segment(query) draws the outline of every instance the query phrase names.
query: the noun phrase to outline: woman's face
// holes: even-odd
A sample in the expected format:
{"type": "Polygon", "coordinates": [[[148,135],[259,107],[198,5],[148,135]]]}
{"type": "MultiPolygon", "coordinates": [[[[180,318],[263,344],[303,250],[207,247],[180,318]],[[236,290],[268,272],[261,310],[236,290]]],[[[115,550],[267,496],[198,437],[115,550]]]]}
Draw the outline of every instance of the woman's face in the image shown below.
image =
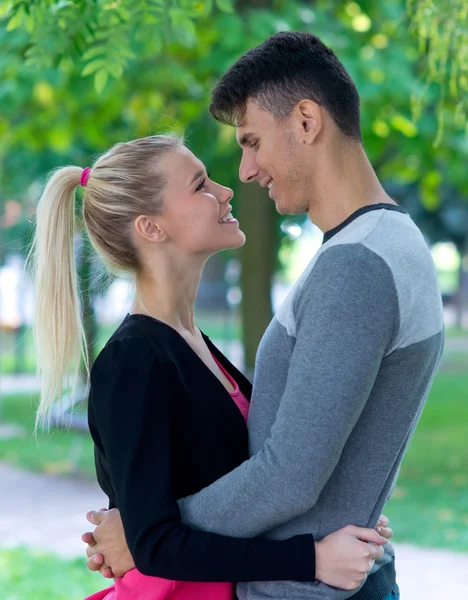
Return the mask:
{"type": "Polygon", "coordinates": [[[210,180],[202,162],[187,148],[183,147],[178,150],[165,155],[160,163],[160,167],[165,173],[168,181],[164,194],[164,211],[157,219],[158,224],[167,236],[168,241],[174,244],[183,251],[189,254],[209,255],[222,250],[241,247],[245,241],[245,235],[239,228],[238,222],[232,215],[230,202],[233,196],[232,190],[210,180]]]}

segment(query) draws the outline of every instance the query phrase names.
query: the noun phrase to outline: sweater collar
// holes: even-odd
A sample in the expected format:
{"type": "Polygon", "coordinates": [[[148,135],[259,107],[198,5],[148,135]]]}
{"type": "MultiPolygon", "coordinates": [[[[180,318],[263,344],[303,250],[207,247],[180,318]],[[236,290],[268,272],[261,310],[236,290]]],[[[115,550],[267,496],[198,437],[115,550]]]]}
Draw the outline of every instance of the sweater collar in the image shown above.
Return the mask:
{"type": "Polygon", "coordinates": [[[344,221],[340,224],[329,231],[325,232],[322,244],[324,244],[359,217],[369,212],[383,209],[402,213],[407,215],[407,212],[401,206],[388,203],[380,203],[362,207],[353,213],[344,221]]]}

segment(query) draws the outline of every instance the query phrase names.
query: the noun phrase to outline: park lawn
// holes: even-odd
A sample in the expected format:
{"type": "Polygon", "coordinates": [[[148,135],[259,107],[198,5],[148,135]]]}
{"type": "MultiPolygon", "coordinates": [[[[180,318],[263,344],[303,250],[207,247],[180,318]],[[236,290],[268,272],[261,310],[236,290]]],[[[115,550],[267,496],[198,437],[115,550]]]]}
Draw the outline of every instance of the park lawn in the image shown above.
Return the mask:
{"type": "Polygon", "coordinates": [[[95,592],[108,586],[111,582],[102,578],[99,574],[92,573],[87,569],[84,558],[72,560],[62,560],[56,556],[28,549],[17,548],[13,549],[0,549],[0,587],[2,600],[62,600],[81,599],[95,592]]]}
{"type": "MultiPolygon", "coordinates": [[[[468,418],[468,373],[446,364],[436,377],[431,393],[417,429],[406,454],[394,494],[384,511],[391,519],[396,541],[407,542],[429,547],[439,547],[468,552],[468,446],[466,442],[468,418]]],[[[0,454],[1,460],[22,468],[58,475],[62,474],[90,478],[95,478],[92,443],[89,434],[63,430],[52,430],[50,434],[39,433],[37,442],[31,437],[33,422],[31,398],[24,396],[6,397],[4,404],[4,420],[22,425],[26,433],[23,437],[7,440],[0,440],[0,454]]]]}
{"type": "Polygon", "coordinates": [[[8,439],[0,439],[0,459],[13,466],[37,472],[42,472],[54,475],[67,475],[94,479],[95,475],[92,440],[88,432],[80,432],[64,428],[51,428],[50,432],[43,432],[39,431],[36,438],[33,432],[34,426],[34,408],[36,404],[36,398],[29,395],[14,395],[3,398],[3,421],[21,427],[22,433],[16,437],[8,439]]]}
{"type": "Polygon", "coordinates": [[[404,458],[394,495],[383,511],[390,518],[395,532],[395,541],[406,542],[429,547],[438,547],[468,552],[468,446],[467,442],[468,420],[468,369],[463,373],[441,371],[437,376],[416,431],[404,458]]]}

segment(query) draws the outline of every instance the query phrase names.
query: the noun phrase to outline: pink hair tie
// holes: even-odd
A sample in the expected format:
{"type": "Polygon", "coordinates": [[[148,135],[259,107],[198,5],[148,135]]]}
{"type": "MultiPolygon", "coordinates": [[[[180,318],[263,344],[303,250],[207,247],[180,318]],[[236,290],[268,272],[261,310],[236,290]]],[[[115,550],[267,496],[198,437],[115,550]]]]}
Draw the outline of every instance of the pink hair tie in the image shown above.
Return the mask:
{"type": "Polygon", "coordinates": [[[83,169],[80,180],[80,185],[84,187],[86,187],[88,181],[89,175],[91,171],[91,168],[88,167],[83,169]]]}

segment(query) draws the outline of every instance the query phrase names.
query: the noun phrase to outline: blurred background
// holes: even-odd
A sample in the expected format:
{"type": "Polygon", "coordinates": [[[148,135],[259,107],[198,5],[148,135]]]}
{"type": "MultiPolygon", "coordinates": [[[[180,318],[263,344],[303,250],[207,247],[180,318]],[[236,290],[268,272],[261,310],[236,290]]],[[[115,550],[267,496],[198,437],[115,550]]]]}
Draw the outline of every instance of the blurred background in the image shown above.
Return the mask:
{"type": "MultiPolygon", "coordinates": [[[[402,586],[409,598],[425,600],[468,597],[468,176],[467,100],[468,96],[468,1],[446,5],[421,0],[351,1],[247,0],[47,0],[0,1],[0,8],[0,596],[7,600],[77,600],[103,586],[98,576],[87,573],[79,534],[87,530],[84,511],[107,504],[94,483],[93,449],[86,423],[86,392],[80,391],[71,417],[58,417],[52,431],[32,436],[39,384],[30,329],[35,294],[24,266],[34,228],[35,207],[49,171],[68,164],[85,167],[116,142],[182,127],[190,148],[204,161],[213,179],[235,188],[234,212],[249,240],[243,249],[214,256],[206,266],[197,303],[197,324],[239,367],[252,377],[257,344],[273,313],[322,242],[322,233],[307,220],[276,215],[275,206],[260,187],[239,184],[237,172],[240,156],[234,129],[214,123],[207,110],[211,87],[239,55],[279,30],[311,31],[334,49],[355,81],[361,96],[363,137],[367,153],[387,192],[409,212],[424,234],[435,261],[444,302],[447,333],[445,356],[419,425],[403,463],[395,493],[385,511],[391,519],[400,558],[402,586]]],[[[132,298],[131,282],[105,276],[80,226],[76,232],[76,249],[89,354],[95,357],[126,313],[132,298]]]]}

